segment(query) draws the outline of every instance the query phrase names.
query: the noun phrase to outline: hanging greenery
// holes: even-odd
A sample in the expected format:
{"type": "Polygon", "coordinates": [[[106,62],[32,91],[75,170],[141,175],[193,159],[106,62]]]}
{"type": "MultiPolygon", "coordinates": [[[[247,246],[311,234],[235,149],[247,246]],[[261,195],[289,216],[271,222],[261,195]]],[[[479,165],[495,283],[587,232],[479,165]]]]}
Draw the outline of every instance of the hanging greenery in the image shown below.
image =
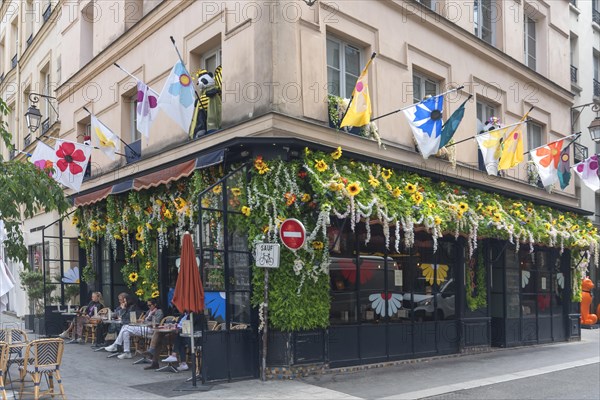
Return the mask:
{"type": "Polygon", "coordinates": [[[472,311],[484,308],[487,306],[487,295],[486,274],[486,270],[483,256],[483,252],[481,249],[477,251],[477,260],[474,256],[470,259],[467,265],[467,274],[466,278],[467,282],[466,289],[466,299],[468,308],[472,311]]]}

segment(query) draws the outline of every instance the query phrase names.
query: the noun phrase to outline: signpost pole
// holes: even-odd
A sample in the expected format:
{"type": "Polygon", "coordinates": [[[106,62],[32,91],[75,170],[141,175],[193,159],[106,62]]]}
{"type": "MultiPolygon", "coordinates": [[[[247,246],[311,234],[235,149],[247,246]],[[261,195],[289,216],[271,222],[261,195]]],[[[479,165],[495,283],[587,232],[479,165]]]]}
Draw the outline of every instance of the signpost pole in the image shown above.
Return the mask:
{"type": "Polygon", "coordinates": [[[266,382],[266,360],[267,356],[268,336],[268,290],[269,272],[269,268],[265,268],[264,287],[264,299],[263,314],[264,318],[263,335],[263,341],[262,345],[263,349],[262,353],[261,374],[261,380],[266,382]]]}

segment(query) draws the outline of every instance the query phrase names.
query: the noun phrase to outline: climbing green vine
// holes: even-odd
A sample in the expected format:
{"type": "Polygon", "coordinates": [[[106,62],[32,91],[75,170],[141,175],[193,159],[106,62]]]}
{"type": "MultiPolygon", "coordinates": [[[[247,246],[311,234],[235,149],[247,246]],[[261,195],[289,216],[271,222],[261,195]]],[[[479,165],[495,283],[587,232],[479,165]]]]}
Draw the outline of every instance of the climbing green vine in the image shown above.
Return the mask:
{"type": "Polygon", "coordinates": [[[467,272],[466,299],[468,308],[472,311],[484,308],[487,306],[487,296],[486,273],[485,265],[483,256],[483,252],[479,249],[476,261],[475,256],[469,260],[467,267],[467,272]]]}

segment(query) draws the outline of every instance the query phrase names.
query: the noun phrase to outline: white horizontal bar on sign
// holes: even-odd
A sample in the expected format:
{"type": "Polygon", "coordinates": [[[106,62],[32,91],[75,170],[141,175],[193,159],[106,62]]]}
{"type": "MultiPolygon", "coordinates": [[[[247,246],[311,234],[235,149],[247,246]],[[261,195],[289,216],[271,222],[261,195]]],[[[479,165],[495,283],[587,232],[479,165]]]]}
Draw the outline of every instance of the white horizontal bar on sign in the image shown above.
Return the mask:
{"type": "Polygon", "coordinates": [[[298,238],[302,237],[302,233],[300,232],[285,231],[284,233],[283,231],[283,236],[286,237],[294,238],[298,238]]]}

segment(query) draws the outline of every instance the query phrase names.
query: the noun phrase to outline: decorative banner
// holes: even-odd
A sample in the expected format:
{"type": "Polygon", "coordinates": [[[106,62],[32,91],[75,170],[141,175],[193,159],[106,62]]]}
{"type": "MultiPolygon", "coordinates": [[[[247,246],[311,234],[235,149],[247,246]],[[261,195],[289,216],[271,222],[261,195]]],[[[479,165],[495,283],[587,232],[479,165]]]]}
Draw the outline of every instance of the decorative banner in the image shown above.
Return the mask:
{"type": "Polygon", "coordinates": [[[137,87],[136,128],[141,133],[148,139],[150,127],[158,112],[158,94],[142,81],[138,80],[137,87]]]}
{"type": "Polygon", "coordinates": [[[115,152],[120,150],[120,140],[118,136],[114,134],[111,130],[98,120],[95,115],[91,114],[91,133],[93,145],[103,151],[107,156],[113,160],[115,160],[116,156],[115,152]]]}
{"type": "Polygon", "coordinates": [[[562,148],[564,143],[564,139],[559,140],[535,149],[529,153],[537,168],[539,177],[545,188],[555,183],[559,178],[557,171],[561,156],[562,148]]]}
{"type": "Polygon", "coordinates": [[[440,149],[447,145],[454,135],[458,127],[464,116],[465,106],[472,96],[469,96],[452,114],[450,117],[442,127],[441,136],[439,147],[440,149]]]}
{"type": "Polygon", "coordinates": [[[523,152],[523,142],[522,125],[517,125],[506,138],[502,144],[503,149],[500,158],[498,165],[498,170],[506,170],[514,167],[521,163],[524,159],[523,152]]]}
{"type": "Polygon", "coordinates": [[[92,148],[83,144],[68,142],[58,139],[57,138],[55,146],[55,153],[57,158],[55,170],[55,180],[76,191],[79,191],[83,180],[84,172],[87,167],[92,148]]]}
{"type": "Polygon", "coordinates": [[[438,286],[445,281],[447,277],[448,269],[449,271],[449,266],[444,264],[421,264],[420,267],[422,270],[422,274],[430,285],[434,284],[434,278],[438,286]],[[437,269],[437,275],[435,273],[437,269]]]}
{"type": "Polygon", "coordinates": [[[600,181],[598,177],[598,156],[595,154],[583,161],[573,166],[575,173],[581,178],[583,183],[588,187],[594,191],[600,190],[600,181]]]}
{"type": "Polygon", "coordinates": [[[402,308],[403,295],[395,293],[377,293],[369,295],[369,301],[371,302],[371,306],[375,313],[383,317],[389,316],[393,316],[398,310],[402,308]],[[387,310],[385,306],[386,301],[386,297],[388,301],[387,310]]]}
{"type": "Polygon", "coordinates": [[[437,153],[440,147],[442,122],[443,100],[443,96],[439,95],[425,100],[410,107],[403,111],[408,120],[419,149],[424,158],[426,159],[433,154],[437,153]]]}
{"type": "Polygon", "coordinates": [[[340,128],[348,126],[360,127],[366,125],[370,122],[372,110],[368,87],[368,69],[373,60],[373,56],[364,68],[355,85],[352,95],[352,99],[340,125],[340,128]]]}
{"type": "Polygon", "coordinates": [[[42,170],[47,170],[50,177],[54,177],[55,168],[55,164],[57,160],[57,157],[53,148],[44,143],[39,141],[36,147],[29,160],[32,163],[38,168],[42,170]]]}
{"type": "Polygon", "coordinates": [[[570,157],[569,148],[564,148],[561,153],[559,164],[557,169],[557,173],[560,184],[561,189],[565,189],[569,184],[571,178],[570,165],[570,157]]]}
{"type": "Polygon", "coordinates": [[[161,92],[158,102],[159,107],[171,118],[186,132],[188,132],[194,111],[194,101],[195,93],[192,84],[192,80],[182,62],[178,61],[174,66],[161,92]]]}
{"type": "Polygon", "coordinates": [[[509,128],[504,128],[502,129],[498,129],[479,134],[475,136],[482,154],[484,163],[488,174],[494,176],[498,174],[498,163],[501,153],[501,141],[509,128]]]}

